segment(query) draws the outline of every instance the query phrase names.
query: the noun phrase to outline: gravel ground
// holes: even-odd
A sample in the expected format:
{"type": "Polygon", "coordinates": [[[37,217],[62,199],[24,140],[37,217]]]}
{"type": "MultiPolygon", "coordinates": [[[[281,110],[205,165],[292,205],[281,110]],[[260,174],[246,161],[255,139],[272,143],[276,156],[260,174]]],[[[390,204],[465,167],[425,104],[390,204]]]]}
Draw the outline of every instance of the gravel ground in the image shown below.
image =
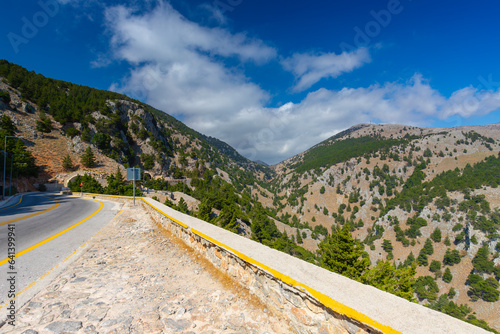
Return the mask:
{"type": "Polygon", "coordinates": [[[122,213],[92,239],[88,250],[18,312],[15,327],[6,324],[0,329],[1,333],[21,333],[26,334],[49,333],[243,333],[291,333],[286,322],[273,316],[258,300],[230,278],[220,272],[209,262],[194,252],[177,238],[157,224],[140,205],[133,208],[126,204],[122,213]]]}

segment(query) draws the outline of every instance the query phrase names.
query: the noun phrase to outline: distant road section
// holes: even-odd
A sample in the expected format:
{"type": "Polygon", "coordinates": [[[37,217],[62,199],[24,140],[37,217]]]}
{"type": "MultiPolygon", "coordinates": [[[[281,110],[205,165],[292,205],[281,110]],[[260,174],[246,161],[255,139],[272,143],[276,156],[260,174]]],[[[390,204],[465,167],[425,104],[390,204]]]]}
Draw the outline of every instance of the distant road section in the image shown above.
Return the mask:
{"type": "Polygon", "coordinates": [[[20,201],[16,200],[14,204],[0,210],[0,317],[5,314],[5,305],[10,300],[9,291],[13,290],[8,278],[15,277],[14,283],[16,294],[20,293],[77,250],[94,235],[119,212],[121,206],[114,202],[92,200],[47,193],[33,193],[23,195],[20,201]],[[13,262],[8,260],[13,251],[16,255],[13,262]]]}

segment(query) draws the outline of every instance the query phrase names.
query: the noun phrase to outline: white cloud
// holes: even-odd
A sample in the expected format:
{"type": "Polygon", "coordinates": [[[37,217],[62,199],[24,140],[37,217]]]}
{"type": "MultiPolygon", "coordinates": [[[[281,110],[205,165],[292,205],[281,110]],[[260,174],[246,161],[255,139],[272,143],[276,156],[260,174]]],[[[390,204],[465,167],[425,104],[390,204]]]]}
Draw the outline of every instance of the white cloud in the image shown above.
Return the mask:
{"type": "MultiPolygon", "coordinates": [[[[229,59],[232,63],[251,62],[261,64],[276,58],[276,50],[242,33],[236,34],[220,28],[208,28],[188,20],[172,8],[169,4],[162,3],[149,12],[140,14],[122,6],[110,8],[106,11],[107,29],[111,36],[113,59],[123,60],[131,64],[130,74],[119,84],[112,85],[112,89],[143,98],[150,104],[170,114],[180,116],[187,125],[205,134],[224,140],[250,159],[276,163],[303,151],[344,129],[356,124],[372,120],[387,123],[402,123],[412,125],[430,125],[432,121],[438,118],[444,119],[455,115],[466,117],[484,114],[500,108],[500,91],[479,91],[470,87],[457,91],[449,99],[443,96],[418,74],[405,83],[389,83],[358,88],[346,88],[336,91],[322,88],[310,93],[299,103],[287,103],[279,108],[265,108],[269,94],[247,78],[236,68],[227,66],[225,61],[229,59]]],[[[295,90],[303,90],[325,77],[334,77],[352,70],[371,60],[368,51],[362,48],[350,53],[314,55],[295,55],[282,63],[299,78],[295,90]]],[[[106,63],[105,59],[97,59],[95,65],[106,63]]]]}
{"type": "MultiPolygon", "coordinates": [[[[225,66],[221,59],[235,58],[244,62],[264,63],[276,56],[276,51],[259,40],[250,38],[243,34],[232,34],[224,29],[203,27],[188,20],[166,3],[160,3],[153,11],[140,15],[123,6],[114,7],[107,10],[106,15],[108,29],[112,36],[111,43],[114,57],[120,60],[125,60],[133,65],[130,75],[121,85],[116,84],[111,88],[145,98],[147,102],[175,115],[185,115],[190,123],[201,117],[209,115],[211,119],[230,117],[232,113],[247,107],[258,106],[268,99],[268,94],[247,79],[239,72],[225,66]]],[[[213,121],[209,120],[198,130],[203,131],[212,128],[213,121]]],[[[103,61],[99,58],[96,65],[103,61]]]]}
{"type": "Polygon", "coordinates": [[[366,88],[347,88],[337,91],[329,90],[322,88],[308,94],[304,100],[297,104],[289,103],[278,109],[261,108],[252,111],[252,116],[244,115],[234,115],[228,124],[224,121],[219,122],[220,132],[228,142],[249,158],[262,160],[271,163],[276,163],[303,151],[339,132],[355,124],[373,121],[385,123],[415,125],[432,125],[432,121],[438,118],[444,119],[454,115],[465,117],[485,114],[500,108],[500,92],[470,90],[458,91],[449,98],[444,97],[417,74],[406,83],[387,83],[383,85],[373,85],[366,88]],[[477,101],[471,104],[468,100],[477,101]]]}
{"type": "Polygon", "coordinates": [[[351,52],[342,52],[341,54],[329,53],[324,53],[319,55],[311,54],[302,54],[296,53],[291,58],[283,59],[282,64],[285,69],[293,73],[298,81],[294,87],[294,91],[303,91],[309,88],[323,78],[335,78],[344,73],[350,72],[371,61],[371,57],[367,48],[363,47],[351,52]]]}
{"type": "Polygon", "coordinates": [[[454,92],[445,106],[443,106],[441,115],[439,115],[442,120],[455,115],[464,117],[479,116],[485,115],[500,108],[500,88],[495,92],[491,90],[485,91],[480,91],[472,87],[467,87],[454,92]]]}

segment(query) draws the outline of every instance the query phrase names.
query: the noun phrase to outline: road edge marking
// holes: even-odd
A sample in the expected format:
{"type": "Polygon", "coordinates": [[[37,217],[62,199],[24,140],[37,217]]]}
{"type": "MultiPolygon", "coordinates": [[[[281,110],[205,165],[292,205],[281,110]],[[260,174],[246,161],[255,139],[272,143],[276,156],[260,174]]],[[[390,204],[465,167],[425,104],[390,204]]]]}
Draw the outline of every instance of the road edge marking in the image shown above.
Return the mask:
{"type": "MultiPolygon", "coordinates": [[[[54,239],[58,237],[76,227],[91,218],[99,212],[103,207],[103,203],[100,201],[93,199],[89,199],[100,203],[100,207],[94,212],[89,216],[79,222],[52,236],[43,240],[28,248],[22,251],[15,254],[13,259],[17,258],[33,250],[54,239]]],[[[1,266],[8,262],[12,258],[7,258],[1,261],[0,262],[0,266],[1,266]]]]}
{"type": "Polygon", "coordinates": [[[249,263],[256,266],[269,273],[286,284],[288,284],[302,291],[307,291],[315,298],[326,307],[342,315],[349,317],[383,332],[393,334],[401,334],[403,333],[370,317],[312,288],[303,283],[296,280],[250,257],[199,231],[183,223],[160,210],[143,198],[143,201],[171,220],[172,220],[188,230],[192,233],[220,247],[224,248],[236,256],[249,263]]]}
{"type": "Polygon", "coordinates": [[[44,213],[48,212],[56,208],[60,205],[60,201],[51,197],[42,195],[42,196],[50,199],[56,202],[55,203],[52,207],[51,207],[42,211],[33,213],[22,217],[17,218],[4,222],[0,223],[0,226],[2,226],[19,221],[37,216],[44,213]]]}
{"type": "Polygon", "coordinates": [[[1,211],[14,207],[18,205],[22,202],[22,199],[24,195],[23,193],[20,197],[20,198],[19,202],[15,204],[8,207],[2,208],[0,210],[1,211]]]}
{"type": "MultiPolygon", "coordinates": [[[[101,228],[97,233],[84,243],[78,248],[70,254],[63,260],[55,265],[54,267],[50,269],[44,274],[34,281],[28,285],[23,289],[17,293],[16,293],[15,297],[8,300],[5,304],[0,306],[0,310],[1,309],[10,304],[11,301],[14,300],[20,295],[30,289],[56,269],[63,263],[67,261],[75,254],[90,242],[92,238],[93,238],[99,234],[100,234],[103,228],[101,228]]],[[[117,217],[123,212],[122,208],[109,222],[111,222],[117,217]]]]}

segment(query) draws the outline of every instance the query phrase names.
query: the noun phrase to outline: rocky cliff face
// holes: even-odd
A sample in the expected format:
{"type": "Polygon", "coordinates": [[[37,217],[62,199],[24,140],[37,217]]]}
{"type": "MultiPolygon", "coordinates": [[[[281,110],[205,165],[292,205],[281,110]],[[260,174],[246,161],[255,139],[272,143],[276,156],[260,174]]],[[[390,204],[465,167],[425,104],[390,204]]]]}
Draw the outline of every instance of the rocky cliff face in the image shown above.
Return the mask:
{"type": "Polygon", "coordinates": [[[130,165],[139,165],[153,178],[173,179],[182,176],[201,176],[204,170],[220,168],[231,174],[231,170],[238,169],[249,170],[258,170],[260,166],[244,158],[226,144],[224,152],[214,146],[203,136],[167,115],[161,116],[159,111],[154,111],[151,107],[130,100],[110,100],[106,102],[110,110],[105,111],[94,110],[81,122],[69,122],[62,124],[58,122],[51,116],[47,115],[52,123],[52,132],[44,133],[37,130],[37,122],[40,118],[40,109],[35,103],[23,100],[21,92],[4,82],[0,82],[0,90],[8,92],[11,102],[0,101],[0,116],[4,114],[10,117],[16,125],[21,136],[29,143],[30,149],[43,171],[39,181],[46,181],[58,175],[63,177],[66,172],[62,167],[62,160],[68,153],[73,160],[76,169],[85,169],[79,164],[80,156],[90,145],[97,159],[96,167],[91,170],[98,173],[108,174],[130,165]],[[105,136],[101,143],[96,139],[101,135],[105,136]]]}
{"type": "MultiPolygon", "coordinates": [[[[500,150],[500,123],[484,126],[428,129],[398,125],[370,125],[358,126],[318,145],[310,150],[274,166],[277,176],[271,187],[276,195],[270,201],[261,196],[261,200],[271,207],[279,206],[278,216],[284,217],[292,226],[294,220],[312,227],[320,225],[329,228],[347,223],[351,224],[354,236],[363,241],[372,263],[387,258],[401,265],[411,253],[417,258],[423,248],[425,242],[438,228],[442,236],[433,243],[434,253],[428,256],[428,264],[417,266],[417,276],[430,276],[434,278],[439,289],[438,295],[447,293],[453,287],[457,293],[452,299],[456,304],[468,304],[481,317],[500,330],[500,322],[496,314],[500,302],[471,301],[470,288],[466,283],[469,274],[476,273],[472,261],[482,246],[487,245],[490,253],[489,258],[495,266],[500,266],[500,223],[497,219],[500,208],[500,191],[496,183],[454,191],[445,183],[445,190],[424,201],[416,198],[411,208],[391,207],[391,202],[400,197],[406,188],[410,187],[412,175],[423,172],[421,183],[425,184],[440,179],[440,174],[473,166],[491,157],[498,158],[500,150]],[[315,148],[323,147],[323,152],[330,153],[324,148],[341,141],[375,135],[378,141],[407,139],[376,151],[367,152],[332,165],[317,165],[304,172],[296,172],[304,164],[309,163],[315,148]],[[459,251],[461,258],[460,263],[450,266],[444,264],[446,249],[459,251]],[[414,236],[410,230],[412,220],[418,218],[425,223],[414,236]],[[446,268],[450,269],[453,276],[451,282],[443,282],[442,275],[446,268]],[[438,261],[441,267],[437,272],[428,265],[433,261],[438,261]],[[479,203],[475,210],[463,208],[472,201],[479,203]],[[389,242],[392,249],[383,246],[389,242]],[[489,222],[481,225],[478,221],[489,222]]],[[[316,246],[303,240],[304,244],[314,251],[316,246]]],[[[482,273],[484,279],[495,275],[482,273]]],[[[339,148],[338,154],[344,154],[339,148]]],[[[423,298],[422,302],[431,302],[423,298]]]]}

